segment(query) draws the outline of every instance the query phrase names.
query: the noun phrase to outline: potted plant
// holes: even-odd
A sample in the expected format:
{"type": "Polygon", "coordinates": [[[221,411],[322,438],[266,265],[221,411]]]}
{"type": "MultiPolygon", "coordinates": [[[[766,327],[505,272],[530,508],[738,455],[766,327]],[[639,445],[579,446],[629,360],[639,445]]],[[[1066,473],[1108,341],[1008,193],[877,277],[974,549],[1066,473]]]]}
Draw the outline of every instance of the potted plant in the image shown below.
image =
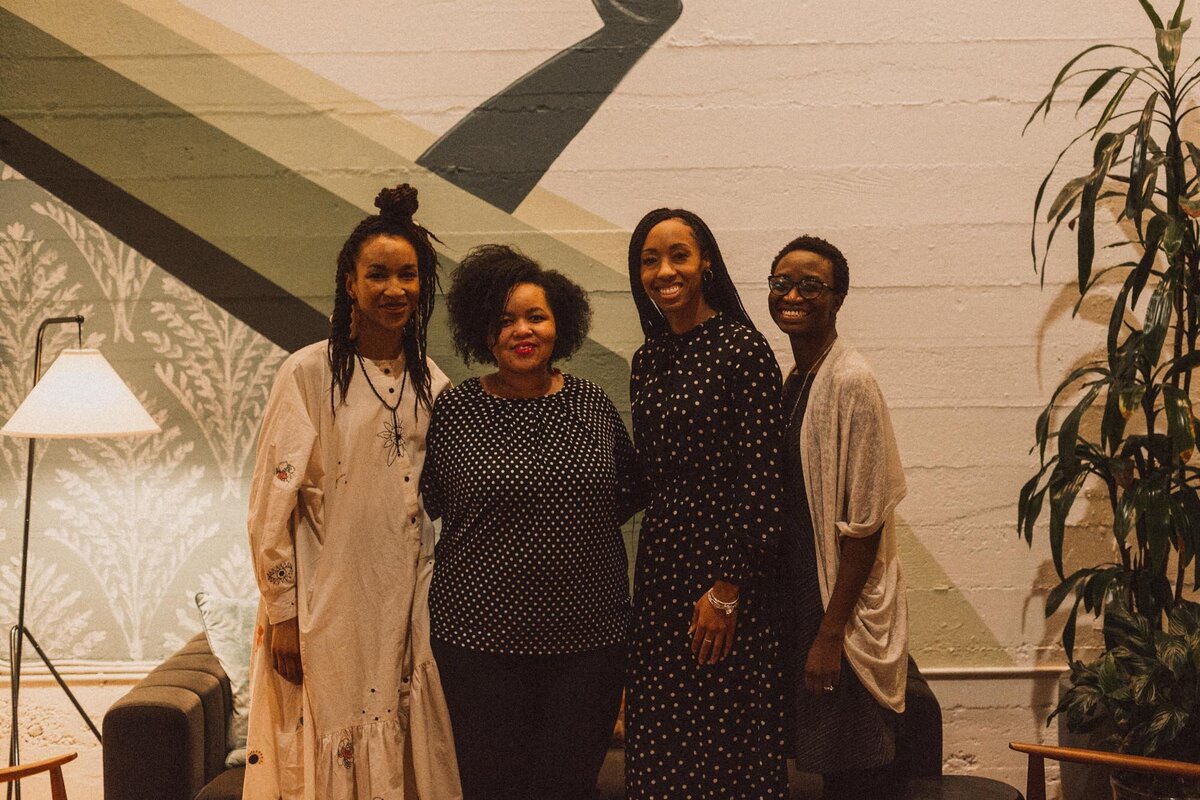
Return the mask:
{"type": "Polygon", "coordinates": [[[1062,645],[1072,660],[1078,611],[1104,616],[1105,653],[1090,665],[1073,662],[1070,687],[1055,713],[1065,713],[1070,729],[1097,731],[1122,752],[1200,760],[1195,685],[1200,659],[1180,673],[1176,657],[1181,648],[1199,658],[1197,616],[1184,592],[1200,588],[1200,469],[1192,461],[1199,429],[1190,398],[1200,324],[1200,147],[1183,137],[1185,119],[1197,108],[1187,100],[1200,83],[1200,59],[1181,64],[1181,48],[1191,20],[1183,20],[1184,0],[1165,23],[1149,0],[1138,0],[1156,34],[1154,56],[1121,44],[1094,44],[1066,63],[1029,119],[1048,114],[1061,87],[1077,80],[1084,89],[1077,109],[1098,109],[1093,122],[1065,147],[1037,191],[1031,246],[1035,270],[1045,277],[1046,254],[1063,224],[1074,233],[1078,286],[1077,312],[1085,298],[1111,304],[1102,358],[1073,370],[1055,389],[1034,430],[1041,469],[1020,489],[1017,530],[1031,545],[1036,521],[1047,511],[1051,557],[1061,582],[1047,595],[1047,617],[1073,598],[1062,645]],[[1066,575],[1063,560],[1068,515],[1082,496],[1108,501],[1115,557],[1112,562],[1087,566],[1066,575]],[[1049,195],[1046,190],[1068,153],[1080,147],[1091,147],[1091,168],[1049,195]],[[1164,691],[1169,680],[1191,681],[1189,692],[1164,691]],[[1111,218],[1102,247],[1097,247],[1097,224],[1111,218]],[[1119,55],[1125,64],[1092,64],[1102,55],[1119,55]],[[1045,241],[1039,248],[1039,221],[1045,216],[1045,241]],[[1125,697],[1114,675],[1130,690],[1125,697]]]}

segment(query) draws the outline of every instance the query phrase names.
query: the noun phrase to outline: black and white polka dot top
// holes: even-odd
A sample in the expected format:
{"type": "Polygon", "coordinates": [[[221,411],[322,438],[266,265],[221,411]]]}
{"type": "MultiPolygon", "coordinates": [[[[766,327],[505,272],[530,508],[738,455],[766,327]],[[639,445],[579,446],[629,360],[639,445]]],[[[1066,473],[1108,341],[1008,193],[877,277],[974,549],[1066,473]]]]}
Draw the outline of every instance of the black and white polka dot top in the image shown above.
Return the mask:
{"type": "Polygon", "coordinates": [[[661,559],[666,579],[706,588],[717,578],[740,585],[760,577],[777,553],[782,518],[780,372],[770,346],[760,333],[720,313],[683,334],[666,333],[647,341],[635,354],[632,365],[631,398],[634,437],[649,486],[649,497],[639,545],[638,572],[652,575],[661,559]],[[680,563],[680,546],[699,547],[706,551],[703,561],[680,563]]]}
{"type": "Polygon", "coordinates": [[[641,491],[635,451],[616,409],[599,386],[567,374],[559,392],[540,398],[508,399],[489,395],[475,378],[439,395],[427,436],[427,453],[421,483],[425,507],[432,518],[443,518],[430,593],[431,631],[434,637],[469,649],[508,654],[549,654],[578,652],[624,641],[629,609],[627,557],[619,526],[641,506],[641,491]]]}

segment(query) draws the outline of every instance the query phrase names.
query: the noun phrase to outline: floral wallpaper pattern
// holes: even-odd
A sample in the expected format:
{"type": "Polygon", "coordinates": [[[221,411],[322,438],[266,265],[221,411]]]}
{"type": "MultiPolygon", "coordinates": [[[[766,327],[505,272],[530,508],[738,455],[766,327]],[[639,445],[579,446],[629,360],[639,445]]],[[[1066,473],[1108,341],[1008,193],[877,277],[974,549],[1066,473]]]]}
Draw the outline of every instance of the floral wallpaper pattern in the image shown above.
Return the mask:
{"type": "MultiPolygon", "coordinates": [[[[55,659],[154,661],[163,657],[201,628],[193,600],[197,590],[225,596],[253,597],[256,591],[244,531],[246,493],[258,427],[271,383],[285,352],[19,173],[0,162],[0,356],[0,421],[9,418],[31,387],[37,326],[48,315],[83,314],[85,345],[98,347],[163,428],[159,435],[95,440],[42,440],[37,443],[33,492],[27,622],[40,642],[55,659]]],[[[28,440],[0,438],[0,625],[15,623],[28,440]]],[[[73,326],[54,326],[46,337],[43,371],[61,349],[77,344],[73,326]]]]}

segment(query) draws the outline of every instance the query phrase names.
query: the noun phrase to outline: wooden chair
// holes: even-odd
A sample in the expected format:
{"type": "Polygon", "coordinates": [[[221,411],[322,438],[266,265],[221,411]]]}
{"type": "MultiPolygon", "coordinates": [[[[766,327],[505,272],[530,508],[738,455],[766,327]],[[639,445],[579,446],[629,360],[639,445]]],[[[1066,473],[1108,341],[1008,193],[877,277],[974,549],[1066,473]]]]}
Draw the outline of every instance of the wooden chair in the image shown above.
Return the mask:
{"type": "Polygon", "coordinates": [[[45,772],[50,772],[51,794],[52,800],[68,800],[62,773],[62,766],[78,757],[76,752],[70,752],[65,754],[33,763],[0,768],[0,784],[9,783],[20,780],[45,772]]]}
{"type": "Polygon", "coordinates": [[[1162,759],[1128,755],[1085,749],[1012,742],[1009,746],[1012,750],[1028,754],[1026,800],[1046,800],[1044,759],[1100,766],[1131,771],[1200,779],[1200,764],[1162,759]]]}

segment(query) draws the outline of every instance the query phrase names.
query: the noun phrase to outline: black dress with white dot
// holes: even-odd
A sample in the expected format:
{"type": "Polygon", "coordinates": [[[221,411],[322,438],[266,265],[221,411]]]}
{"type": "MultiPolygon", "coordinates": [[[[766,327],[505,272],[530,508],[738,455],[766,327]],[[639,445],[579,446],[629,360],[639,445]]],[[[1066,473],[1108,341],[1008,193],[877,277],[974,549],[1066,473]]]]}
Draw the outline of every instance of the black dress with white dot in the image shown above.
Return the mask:
{"type": "Polygon", "coordinates": [[[769,346],[760,333],[719,313],[684,334],[666,334],[651,339],[634,355],[631,383],[634,440],[649,482],[649,497],[638,545],[630,639],[630,671],[626,705],[626,782],[628,798],[783,798],[787,782],[780,653],[765,602],[768,595],[766,575],[776,557],[781,526],[780,372],[769,346]],[[720,578],[739,585],[741,598],[732,655],[715,665],[699,665],[690,651],[689,627],[695,603],[720,578]]]}
{"type": "Polygon", "coordinates": [[[504,399],[487,393],[476,378],[441,393],[433,411],[421,484],[426,511],[443,520],[430,592],[432,637],[472,650],[503,654],[542,655],[581,652],[624,642],[627,628],[629,604],[627,555],[619,527],[640,507],[643,493],[634,449],[620,416],[603,390],[586,380],[565,374],[561,390],[540,398],[504,399]]]}

